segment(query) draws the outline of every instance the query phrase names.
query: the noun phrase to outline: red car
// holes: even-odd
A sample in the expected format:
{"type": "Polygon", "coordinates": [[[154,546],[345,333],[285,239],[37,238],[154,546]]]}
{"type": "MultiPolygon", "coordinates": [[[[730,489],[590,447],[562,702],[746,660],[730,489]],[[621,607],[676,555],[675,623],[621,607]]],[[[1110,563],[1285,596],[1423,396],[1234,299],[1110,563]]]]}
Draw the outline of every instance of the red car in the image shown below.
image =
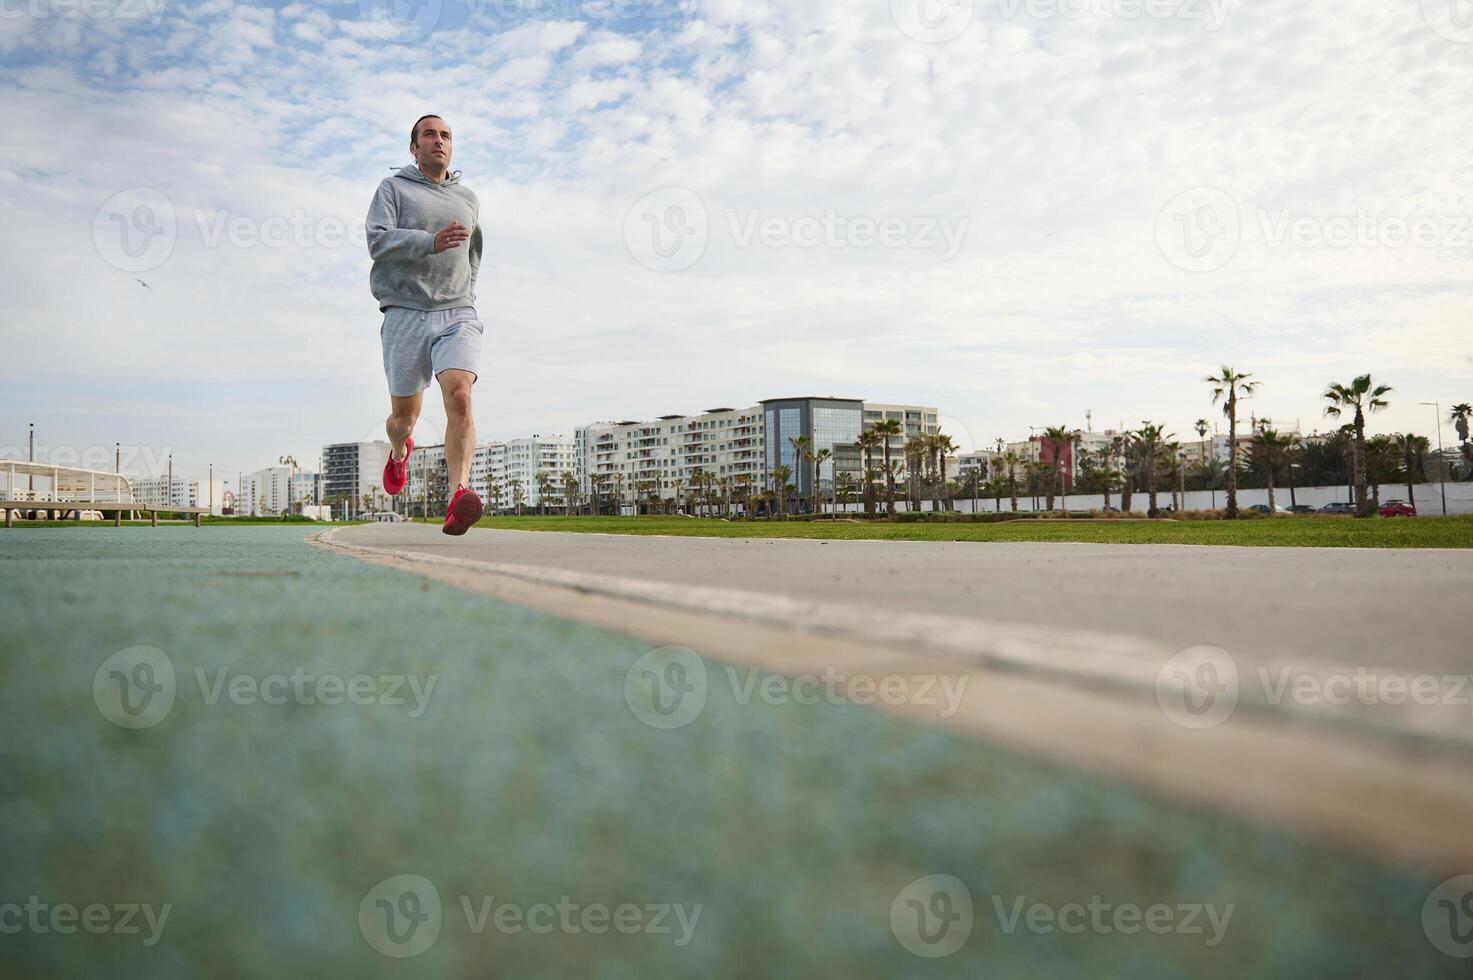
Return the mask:
{"type": "Polygon", "coordinates": [[[1416,516],[1417,512],[1415,506],[1400,499],[1389,499],[1383,503],[1378,512],[1381,517],[1409,516],[1416,516]]]}

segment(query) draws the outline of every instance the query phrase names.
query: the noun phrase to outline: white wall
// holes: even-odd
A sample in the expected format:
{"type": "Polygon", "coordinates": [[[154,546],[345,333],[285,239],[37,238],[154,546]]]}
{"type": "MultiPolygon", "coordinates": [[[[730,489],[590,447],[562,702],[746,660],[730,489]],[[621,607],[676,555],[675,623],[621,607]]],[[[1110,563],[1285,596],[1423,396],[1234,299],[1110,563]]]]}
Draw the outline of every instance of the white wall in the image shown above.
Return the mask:
{"type": "MultiPolygon", "coordinates": [[[[1346,486],[1327,487],[1297,488],[1294,494],[1295,501],[1318,508],[1335,501],[1353,502],[1346,486]]],[[[1448,514],[1473,514],[1473,482],[1446,483],[1448,514]]],[[[1439,515],[1443,512],[1440,484],[1413,484],[1414,503],[1420,514],[1439,515]]],[[[1068,495],[1065,506],[1071,510],[1086,510],[1103,508],[1103,496],[1096,495],[1068,495]]],[[[1184,510],[1213,510],[1213,494],[1208,491],[1187,491],[1184,510]]],[[[1267,489],[1240,489],[1237,496],[1240,509],[1267,502],[1267,489]]],[[[1406,484],[1383,484],[1380,495],[1383,502],[1392,498],[1408,499],[1406,484]]],[[[1136,492],[1131,501],[1132,513],[1145,513],[1149,503],[1148,494],[1136,492]]],[[[1275,503],[1284,508],[1291,504],[1288,488],[1275,488],[1275,503]]],[[[1163,508],[1172,504],[1171,490],[1160,490],[1158,494],[1158,506],[1163,508]]],[[[968,497],[954,500],[955,509],[964,512],[971,511],[972,499],[968,497]]],[[[979,500],[978,512],[992,513],[996,505],[992,498],[979,500]]],[[[1032,510],[1032,497],[1019,494],[1019,510],[1032,510]]],[[[1215,493],[1216,509],[1226,508],[1226,493],[1220,490],[1215,493]]],[[[1111,506],[1121,507],[1120,494],[1111,493],[1111,506]]],[[[1005,494],[1000,503],[1004,512],[1010,510],[1010,499],[1005,494]]],[[[1045,506],[1046,498],[1040,493],[1039,508],[1045,506]]],[[[931,510],[930,501],[923,501],[923,510],[931,510]]],[[[903,508],[903,501],[897,501],[897,506],[903,508]]],[[[850,505],[849,510],[862,509],[850,505]]]]}

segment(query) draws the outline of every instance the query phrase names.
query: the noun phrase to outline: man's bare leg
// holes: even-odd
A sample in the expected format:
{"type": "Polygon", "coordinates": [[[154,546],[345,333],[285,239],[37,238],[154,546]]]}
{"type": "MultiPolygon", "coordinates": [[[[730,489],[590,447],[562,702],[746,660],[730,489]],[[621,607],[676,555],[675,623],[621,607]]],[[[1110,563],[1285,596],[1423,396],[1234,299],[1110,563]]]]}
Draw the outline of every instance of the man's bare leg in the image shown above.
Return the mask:
{"type": "Polygon", "coordinates": [[[411,436],[422,406],[423,393],[407,397],[391,396],[391,414],[386,421],[386,429],[392,449],[392,458],[398,460],[404,458],[407,440],[411,436]]]}
{"type": "Polygon", "coordinates": [[[475,441],[471,393],[475,375],[470,372],[456,369],[447,369],[438,374],[447,420],[445,446],[445,454],[448,478],[452,489],[460,485],[469,486],[472,457],[475,441]]]}

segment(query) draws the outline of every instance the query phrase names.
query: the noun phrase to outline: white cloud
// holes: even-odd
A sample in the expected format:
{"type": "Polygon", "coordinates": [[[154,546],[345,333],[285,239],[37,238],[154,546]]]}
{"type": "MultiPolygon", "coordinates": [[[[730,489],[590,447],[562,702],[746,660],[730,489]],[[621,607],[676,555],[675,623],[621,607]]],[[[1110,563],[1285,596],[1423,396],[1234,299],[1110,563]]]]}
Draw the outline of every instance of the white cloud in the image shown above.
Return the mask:
{"type": "MultiPolygon", "coordinates": [[[[955,41],[927,45],[903,34],[882,4],[705,2],[699,19],[666,35],[574,21],[531,21],[491,35],[487,19],[446,20],[420,44],[382,44],[358,17],[358,7],[173,5],[157,28],[76,20],[0,21],[0,50],[24,55],[0,86],[12,130],[41,135],[11,142],[1,180],[6,358],[0,377],[44,379],[62,403],[83,385],[214,386],[230,404],[236,467],[369,433],[382,411],[374,308],[362,248],[323,242],[323,227],[360,220],[376,182],[407,160],[407,124],[424,111],[442,112],[456,129],[456,165],[481,198],[488,242],[480,307],[493,339],[479,396],[483,436],[566,430],[587,419],[687,411],[804,388],[935,404],[974,434],[1018,436],[1035,424],[1160,420],[1179,433],[1211,409],[1201,377],[1224,361],[1258,373],[1265,413],[1315,426],[1323,384],[1371,369],[1398,389],[1381,426],[1427,430],[1421,400],[1467,398],[1473,240],[1465,246],[1295,245],[1272,237],[1284,214],[1323,230],[1342,217],[1457,219],[1473,212],[1473,156],[1464,148],[1473,110],[1454,94],[1473,63],[1473,46],[1448,43],[1408,10],[1362,0],[1335,7],[1233,8],[1216,32],[1192,21],[1005,17],[987,4],[955,41]],[[970,222],[954,260],[922,248],[740,246],[731,227],[751,214],[778,220],[928,218],[970,222]],[[100,255],[91,238],[94,213],[115,191],[157,187],[175,207],[180,239],[145,291],[100,255]],[[662,186],[690,187],[705,202],[712,240],[688,271],[665,275],[639,266],[624,247],[624,223],[634,202],[662,186]],[[1187,273],[1162,255],[1161,209],[1180,192],[1221,187],[1241,219],[1241,243],[1221,268],[1187,273]],[[298,247],[208,245],[209,222],[224,214],[255,223],[306,216],[318,238],[298,247]]],[[[161,410],[157,439],[191,449],[161,410]]],[[[0,417],[22,417],[12,384],[0,399],[0,417]]],[[[95,415],[56,419],[81,433],[95,415]]]]}

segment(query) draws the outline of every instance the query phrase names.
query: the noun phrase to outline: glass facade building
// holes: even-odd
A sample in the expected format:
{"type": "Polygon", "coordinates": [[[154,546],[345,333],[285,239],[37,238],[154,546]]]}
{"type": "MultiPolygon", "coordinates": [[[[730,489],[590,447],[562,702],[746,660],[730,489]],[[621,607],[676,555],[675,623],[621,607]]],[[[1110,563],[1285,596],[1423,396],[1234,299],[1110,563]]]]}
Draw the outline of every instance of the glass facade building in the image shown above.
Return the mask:
{"type": "Polygon", "coordinates": [[[811,454],[827,449],[833,456],[821,466],[818,473],[819,489],[826,497],[833,494],[836,473],[858,473],[860,464],[857,443],[863,427],[864,404],[861,400],[807,397],[763,401],[765,423],[765,452],[769,487],[772,469],[780,465],[789,467],[793,474],[791,480],[801,498],[812,498],[813,468],[811,463],[799,460],[791,441],[793,437],[806,436],[810,440],[806,450],[811,454]]]}

